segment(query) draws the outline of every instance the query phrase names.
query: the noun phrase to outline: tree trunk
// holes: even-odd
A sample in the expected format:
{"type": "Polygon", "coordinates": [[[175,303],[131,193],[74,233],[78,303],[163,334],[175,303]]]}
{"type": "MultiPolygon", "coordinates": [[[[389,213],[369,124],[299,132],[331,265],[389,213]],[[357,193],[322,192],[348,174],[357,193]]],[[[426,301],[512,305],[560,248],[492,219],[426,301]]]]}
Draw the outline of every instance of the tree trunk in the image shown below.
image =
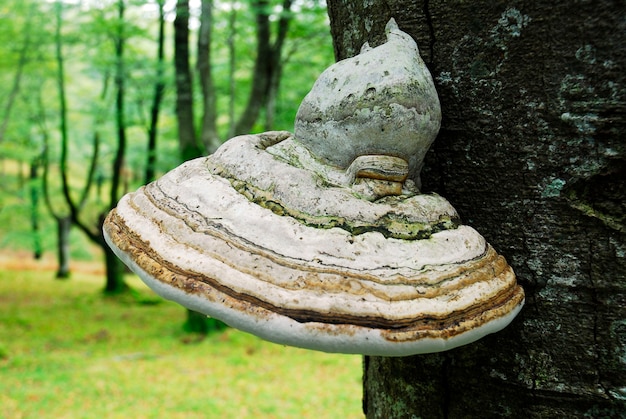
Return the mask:
{"type": "Polygon", "coordinates": [[[177,95],[176,104],[176,112],[178,123],[178,132],[180,153],[183,161],[200,156],[202,152],[197,143],[194,126],[193,103],[193,95],[189,57],[189,4],[188,0],[178,0],[176,7],[176,17],[174,22],[175,42],[174,47],[175,53],[176,91],[177,95]]]}
{"type": "Polygon", "coordinates": [[[115,112],[117,136],[117,149],[113,163],[112,174],[112,182],[110,194],[111,209],[117,203],[120,197],[120,193],[119,189],[122,184],[121,179],[122,172],[124,168],[124,163],[126,144],[126,130],[124,105],[125,87],[124,48],[125,40],[123,30],[124,0],[119,0],[118,5],[119,20],[117,33],[114,41],[116,65],[115,76],[116,95],[115,106],[115,112]]]}
{"type": "Polygon", "coordinates": [[[270,40],[271,36],[270,19],[270,6],[268,0],[253,0],[252,5],[256,18],[256,36],[257,48],[253,75],[252,86],[247,104],[235,127],[234,135],[246,134],[250,132],[254,124],[257,120],[262,107],[265,102],[267,90],[271,77],[271,49],[270,40]]]}
{"type": "Polygon", "coordinates": [[[30,191],[31,211],[31,226],[33,237],[33,257],[37,260],[41,259],[43,253],[43,249],[41,239],[39,206],[41,185],[39,177],[39,169],[41,165],[42,155],[36,157],[31,161],[30,168],[30,183],[29,187],[30,191]]]}
{"type": "MultiPolygon", "coordinates": [[[[77,225],[91,241],[99,245],[104,250],[107,275],[104,293],[118,293],[129,289],[124,280],[121,262],[112,259],[113,255],[103,238],[102,228],[103,215],[93,224],[89,225],[81,221],[81,212],[84,207],[96,175],[99,150],[99,135],[96,127],[93,139],[93,152],[84,187],[77,203],[73,198],[70,188],[68,163],[70,146],[69,141],[64,66],[63,45],[62,38],[63,6],[59,1],[56,5],[55,49],[57,68],[57,82],[59,98],[59,128],[61,139],[61,147],[60,166],[62,186],[62,194],[69,211],[69,215],[60,215],[53,209],[48,188],[48,160],[49,144],[47,132],[43,131],[44,145],[44,192],[47,206],[58,224],[58,242],[59,271],[56,276],[63,279],[69,275],[69,231],[72,224],[77,225]]],[[[123,0],[117,2],[118,10],[118,20],[113,37],[116,62],[115,77],[116,92],[115,111],[117,134],[117,148],[113,163],[111,189],[107,211],[116,205],[120,195],[121,178],[126,146],[126,129],[124,103],[125,89],[124,49],[125,37],[123,29],[125,6],[123,0]]],[[[45,115],[42,111],[41,118],[45,115]]]]}
{"type": "Polygon", "coordinates": [[[275,129],[274,124],[276,109],[276,100],[278,93],[284,64],[282,54],[283,48],[287,35],[290,21],[292,16],[291,12],[292,0],[283,0],[282,11],[278,23],[278,29],[276,37],[271,49],[270,70],[270,79],[268,83],[265,105],[265,130],[268,131],[275,129]]]}
{"type": "Polygon", "coordinates": [[[159,22],[156,73],[156,79],[154,89],[153,99],[150,112],[150,124],[148,128],[148,141],[146,165],[144,176],[144,183],[146,184],[154,180],[156,171],[157,140],[158,122],[162,101],[165,89],[164,72],[164,63],[165,21],[164,0],[158,0],[159,14],[159,22]]]}
{"type": "Polygon", "coordinates": [[[440,97],[443,115],[441,133],[427,156],[422,176],[424,190],[438,192],[452,203],[466,222],[484,235],[510,262],[527,294],[526,305],[519,317],[505,330],[475,343],[444,353],[402,358],[366,357],[364,364],[364,410],[368,417],[458,418],[462,417],[501,418],[623,417],[626,407],[626,144],[622,138],[626,128],[626,27],[626,10],[620,2],[521,2],[510,0],[472,2],[452,1],[373,0],[369,2],[329,0],[328,5],[337,59],[355,55],[366,40],[374,47],[384,39],[384,25],[391,16],[417,40],[420,50],[433,75],[440,97]]]}
{"type": "Polygon", "coordinates": [[[203,100],[203,108],[201,130],[201,140],[205,148],[209,154],[215,151],[221,143],[217,132],[216,123],[217,114],[216,107],[216,99],[211,66],[211,42],[213,26],[213,0],[202,0],[201,7],[200,29],[198,34],[197,69],[201,87],[203,100]]]}
{"type": "MultiPolygon", "coordinates": [[[[115,76],[116,95],[115,108],[117,135],[117,149],[112,167],[112,178],[109,205],[109,209],[114,208],[121,196],[120,190],[122,173],[124,168],[124,164],[126,145],[125,98],[125,85],[124,46],[126,41],[123,29],[125,8],[124,0],[118,0],[118,29],[114,41],[116,65],[115,76]]],[[[128,290],[128,286],[125,282],[123,275],[124,271],[122,263],[116,257],[103,239],[100,221],[98,231],[92,239],[100,244],[105,254],[106,280],[104,292],[110,294],[120,293],[128,290]]],[[[123,188],[125,193],[127,188],[123,188]]],[[[75,221],[77,222],[77,215],[75,221]]]]}
{"type": "MultiPolygon", "coordinates": [[[[57,83],[59,99],[59,130],[61,138],[61,147],[60,166],[63,195],[67,200],[71,199],[69,189],[67,170],[68,146],[67,109],[67,104],[65,90],[65,81],[63,48],[62,36],[63,6],[60,2],[55,5],[56,11],[55,48],[57,67],[57,83]]],[[[48,187],[48,175],[49,161],[48,159],[49,147],[47,136],[44,134],[46,158],[45,156],[44,191],[48,208],[55,219],[57,224],[57,255],[58,269],[55,278],[62,279],[70,278],[70,270],[69,261],[70,257],[69,244],[69,234],[73,218],[72,210],[65,214],[59,214],[54,211],[49,198],[48,187]]]]}
{"type": "Polygon", "coordinates": [[[72,225],[72,219],[70,215],[66,216],[55,217],[57,224],[57,255],[58,267],[56,275],[56,279],[66,279],[70,277],[70,233],[72,225]]]}
{"type": "Polygon", "coordinates": [[[237,10],[234,6],[228,15],[228,32],[227,43],[229,60],[228,75],[229,86],[228,109],[228,121],[229,121],[227,138],[231,138],[235,136],[235,103],[236,87],[235,76],[236,56],[235,41],[237,29],[236,25],[237,17],[237,10]]]}
{"type": "Polygon", "coordinates": [[[110,295],[120,294],[129,290],[129,287],[123,279],[123,275],[126,269],[124,265],[121,261],[106,244],[103,246],[105,257],[106,279],[104,291],[105,294],[110,295]]]}

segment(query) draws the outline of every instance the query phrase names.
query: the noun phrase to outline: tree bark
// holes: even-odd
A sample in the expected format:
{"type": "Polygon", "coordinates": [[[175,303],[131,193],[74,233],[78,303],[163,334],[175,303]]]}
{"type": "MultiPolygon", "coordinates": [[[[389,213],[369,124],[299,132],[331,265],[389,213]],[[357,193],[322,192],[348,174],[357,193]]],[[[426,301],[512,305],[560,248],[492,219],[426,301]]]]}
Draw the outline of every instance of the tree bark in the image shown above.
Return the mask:
{"type": "Polygon", "coordinates": [[[42,154],[32,159],[30,163],[30,183],[29,187],[30,191],[31,215],[31,228],[33,236],[33,255],[34,259],[39,260],[43,255],[43,248],[41,240],[40,217],[39,207],[41,184],[39,176],[39,170],[42,160],[42,154]]]}
{"type": "Polygon", "coordinates": [[[150,111],[150,121],[148,129],[148,140],[146,166],[144,176],[144,183],[147,184],[154,180],[156,171],[157,143],[158,123],[162,100],[165,92],[164,65],[165,21],[164,0],[158,0],[159,14],[158,35],[157,44],[156,77],[152,103],[150,111]]]}
{"type": "MultiPolygon", "coordinates": [[[[80,216],[89,194],[95,175],[99,150],[99,133],[95,130],[93,140],[93,152],[84,188],[78,201],[75,201],[70,190],[68,162],[69,154],[69,144],[67,106],[65,94],[64,69],[64,63],[61,32],[62,22],[62,4],[57,2],[57,22],[55,34],[56,58],[58,67],[57,80],[59,94],[61,146],[60,166],[63,198],[69,210],[69,215],[59,215],[55,213],[49,200],[47,176],[48,137],[44,134],[46,167],[44,177],[44,188],[46,192],[46,202],[58,225],[59,249],[59,270],[57,277],[67,277],[65,270],[70,271],[66,260],[69,256],[69,229],[72,223],[77,225],[86,235],[89,239],[100,246],[105,253],[106,275],[105,293],[117,293],[128,290],[128,286],[124,281],[122,263],[115,258],[103,238],[102,229],[103,213],[94,225],[89,225],[81,221],[80,216]]],[[[115,206],[120,196],[120,186],[126,146],[126,129],[124,103],[125,97],[124,44],[126,40],[123,30],[123,24],[125,8],[123,0],[119,0],[117,4],[118,8],[118,21],[116,26],[117,30],[113,37],[116,63],[115,77],[116,93],[116,110],[117,148],[113,162],[111,186],[109,204],[105,211],[109,210],[115,206]]]]}
{"type": "MultiPolygon", "coordinates": [[[[57,67],[57,83],[59,99],[59,130],[61,138],[61,146],[60,167],[63,195],[65,199],[71,201],[67,171],[68,147],[69,138],[67,124],[67,104],[65,90],[65,79],[62,34],[63,10],[63,6],[60,2],[55,5],[56,11],[55,48],[57,67]]],[[[61,279],[69,278],[70,274],[69,257],[70,259],[69,244],[69,234],[71,227],[73,218],[71,209],[63,214],[55,212],[51,203],[48,186],[49,160],[49,148],[48,135],[44,133],[45,148],[44,191],[47,206],[57,224],[57,258],[58,266],[56,278],[61,279]]]]}
{"type": "Polygon", "coordinates": [[[213,0],[202,0],[201,7],[200,29],[198,36],[197,68],[202,92],[203,102],[203,108],[201,130],[201,140],[208,153],[214,152],[221,143],[217,132],[216,123],[217,114],[216,105],[216,96],[213,79],[211,64],[211,42],[213,26],[213,0]]]}
{"type": "Polygon", "coordinates": [[[274,122],[276,110],[276,100],[280,85],[284,61],[282,55],[283,48],[287,35],[292,15],[291,10],[292,0],[284,0],[282,4],[282,11],[278,23],[278,28],[276,38],[272,46],[270,62],[270,79],[268,84],[265,105],[265,130],[268,131],[274,129],[274,122]]]}
{"type": "MultiPolygon", "coordinates": [[[[114,41],[116,65],[115,76],[116,95],[115,108],[117,136],[117,148],[112,167],[112,178],[108,211],[114,208],[121,196],[120,187],[122,183],[121,177],[123,172],[127,141],[126,136],[125,105],[125,84],[124,47],[126,40],[124,32],[124,21],[125,7],[124,0],[118,0],[118,29],[114,41]]],[[[117,294],[128,290],[128,286],[123,279],[123,265],[105,242],[102,231],[102,223],[99,221],[97,233],[91,239],[99,243],[105,253],[106,281],[104,290],[105,294],[117,294]]],[[[90,180],[93,180],[93,169],[90,173],[90,180]]],[[[74,222],[78,223],[77,215],[74,222]]]]}
{"type": "Polygon", "coordinates": [[[178,0],[176,6],[176,17],[174,23],[174,42],[176,82],[176,112],[178,123],[178,129],[179,147],[183,161],[200,156],[202,152],[197,143],[194,125],[192,78],[189,61],[189,4],[188,0],[178,0]]]}
{"type": "Polygon", "coordinates": [[[56,279],[67,279],[71,276],[70,265],[70,233],[72,225],[72,221],[71,216],[65,216],[55,217],[57,224],[57,254],[58,268],[56,274],[56,279]]]}
{"type": "Polygon", "coordinates": [[[270,37],[271,39],[270,16],[270,6],[268,0],[253,0],[252,5],[256,18],[257,49],[253,75],[252,86],[247,104],[235,127],[234,135],[246,134],[250,132],[254,124],[257,120],[261,109],[266,99],[267,91],[271,77],[271,67],[270,62],[271,50],[270,37]]]}
{"type": "Polygon", "coordinates": [[[500,418],[623,417],[626,407],[626,143],[622,138],[626,128],[626,52],[625,8],[618,1],[526,2],[507,0],[473,2],[447,1],[374,0],[367,2],[329,0],[328,7],[337,59],[355,55],[366,40],[374,46],[384,41],[384,25],[391,16],[416,40],[434,78],[440,97],[443,115],[441,133],[427,156],[422,176],[424,190],[438,192],[453,204],[466,223],[476,228],[509,260],[527,294],[527,304],[518,318],[505,330],[475,343],[444,353],[402,358],[366,357],[364,364],[364,410],[368,417],[459,418],[463,417],[500,418]]]}
{"type": "Polygon", "coordinates": [[[228,98],[228,121],[229,121],[227,138],[231,138],[235,136],[235,107],[236,85],[235,78],[236,56],[235,40],[236,36],[237,28],[236,24],[237,20],[237,8],[233,7],[230,12],[228,18],[228,31],[227,44],[229,61],[228,74],[229,95],[228,98]]]}
{"type": "MultiPolygon", "coordinates": [[[[105,259],[106,279],[104,293],[108,295],[113,295],[125,293],[129,290],[129,287],[123,279],[123,275],[126,269],[124,265],[118,257],[113,252],[103,240],[103,247],[105,259]]],[[[104,221],[103,217],[102,221],[104,221]]]]}

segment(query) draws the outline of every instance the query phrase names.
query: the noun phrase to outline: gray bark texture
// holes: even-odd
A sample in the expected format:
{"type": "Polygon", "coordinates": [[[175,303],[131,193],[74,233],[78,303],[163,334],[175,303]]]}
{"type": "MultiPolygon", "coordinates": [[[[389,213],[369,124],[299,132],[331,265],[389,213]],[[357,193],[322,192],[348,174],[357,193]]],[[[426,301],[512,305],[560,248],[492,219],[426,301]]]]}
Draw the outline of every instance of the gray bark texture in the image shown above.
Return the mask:
{"type": "Polygon", "coordinates": [[[623,1],[526,2],[507,0],[486,1],[328,0],[336,57],[340,59],[357,54],[364,41],[376,46],[384,40],[384,24],[393,16],[401,29],[412,35],[433,75],[440,97],[443,115],[441,132],[426,158],[422,179],[425,191],[435,191],[450,200],[466,223],[476,228],[510,262],[527,294],[526,307],[508,328],[473,344],[444,353],[401,358],[366,357],[364,364],[364,411],[368,417],[475,418],[570,418],[575,417],[626,418],[626,122],[626,6],[623,1]]]}

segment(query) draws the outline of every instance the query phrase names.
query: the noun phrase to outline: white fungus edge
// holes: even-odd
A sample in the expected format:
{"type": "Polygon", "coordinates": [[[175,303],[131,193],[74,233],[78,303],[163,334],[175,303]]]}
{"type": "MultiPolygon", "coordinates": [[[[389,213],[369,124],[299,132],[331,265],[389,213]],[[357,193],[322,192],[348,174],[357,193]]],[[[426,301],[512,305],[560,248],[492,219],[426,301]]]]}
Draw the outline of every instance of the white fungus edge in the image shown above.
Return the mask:
{"type": "Polygon", "coordinates": [[[461,346],[474,342],[489,334],[502,330],[516,317],[524,304],[524,301],[504,316],[494,319],[478,327],[446,339],[426,337],[417,340],[395,341],[384,338],[380,330],[353,325],[336,325],[313,322],[302,323],[285,316],[266,310],[266,316],[262,319],[257,316],[251,316],[216,302],[212,302],[195,295],[188,294],[180,289],[157,280],[146,272],[125,253],[115,245],[104,229],[104,238],[116,255],[156,293],[164,298],[178,303],[190,309],[218,319],[233,327],[274,343],[333,353],[356,354],[395,357],[446,351],[461,346]],[[346,334],[345,327],[350,327],[350,332],[346,334]]]}

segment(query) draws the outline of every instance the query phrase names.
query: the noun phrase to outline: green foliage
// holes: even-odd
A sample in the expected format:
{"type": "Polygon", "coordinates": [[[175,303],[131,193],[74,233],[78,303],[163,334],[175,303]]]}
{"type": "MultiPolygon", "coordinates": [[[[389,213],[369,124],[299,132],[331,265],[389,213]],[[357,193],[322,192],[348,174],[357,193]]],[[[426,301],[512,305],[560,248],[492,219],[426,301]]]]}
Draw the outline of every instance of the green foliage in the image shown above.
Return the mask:
{"type": "Polygon", "coordinates": [[[361,418],[361,360],[359,356],[328,354],[277,345],[233,329],[209,335],[205,340],[191,342],[179,326],[184,315],[178,305],[160,300],[156,305],[152,296],[134,276],[127,281],[153,304],[138,304],[135,299],[113,299],[100,296],[100,276],[75,273],[70,281],[54,281],[52,272],[40,271],[20,272],[0,270],[0,417],[13,418],[17,417],[146,418],[178,417],[184,418],[228,417],[249,418],[361,418]]]}
{"type": "MultiPolygon", "coordinates": [[[[119,20],[116,0],[83,3],[63,2],[62,42],[65,65],[68,113],[70,182],[73,196],[78,196],[84,183],[93,149],[92,139],[97,131],[101,140],[97,171],[104,181],[101,193],[93,191],[87,203],[87,217],[95,224],[107,196],[117,138],[115,123],[115,93],[113,77],[115,68],[114,39],[121,32],[125,40],[124,64],[126,83],[125,120],[129,140],[125,160],[127,189],[131,190],[139,186],[146,161],[147,133],[152,94],[157,75],[156,60],[158,7],[155,1],[126,1],[125,21],[119,20]]],[[[0,124],[6,118],[6,130],[0,140],[0,159],[29,162],[43,153],[44,137],[49,142],[50,178],[53,206],[66,213],[61,199],[58,166],[60,150],[58,89],[56,79],[54,2],[6,0],[0,6],[0,124]],[[9,98],[15,89],[16,99],[10,104],[9,98]],[[23,67],[19,65],[23,54],[23,67]]],[[[230,129],[229,110],[231,100],[237,117],[243,110],[249,97],[255,53],[255,13],[250,2],[231,2],[215,0],[212,42],[212,66],[217,98],[218,132],[225,140],[230,129]],[[234,94],[231,98],[230,62],[227,41],[232,34],[235,43],[234,94]],[[228,23],[234,12],[236,17],[233,34],[228,23]]],[[[293,1],[291,20],[282,58],[284,65],[272,129],[291,129],[298,105],[319,73],[333,61],[332,48],[325,8],[319,0],[293,1]]],[[[166,86],[158,133],[157,174],[161,174],[179,164],[176,139],[177,125],[174,111],[173,54],[173,3],[166,2],[166,63],[162,76],[166,86]]],[[[279,18],[284,12],[281,0],[269,0],[266,12],[270,13],[275,38],[279,18]]],[[[196,37],[198,10],[192,10],[192,56],[195,63],[196,37]]],[[[200,88],[195,86],[197,119],[200,119],[200,88]]],[[[262,114],[253,131],[266,129],[262,114]]]]}
{"type": "MultiPolygon", "coordinates": [[[[321,2],[313,0],[295,1],[289,14],[292,18],[282,56],[284,67],[278,96],[275,123],[270,129],[292,131],[296,112],[303,97],[307,94],[318,75],[334,61],[332,44],[325,7],[321,2]]],[[[236,44],[235,71],[235,112],[238,116],[245,107],[251,85],[256,44],[250,41],[255,38],[255,11],[244,2],[235,2],[236,18],[234,39],[236,44]]],[[[218,128],[223,139],[229,129],[227,111],[229,97],[229,59],[226,40],[229,36],[228,18],[233,9],[228,2],[216,1],[215,24],[212,47],[213,51],[213,68],[218,98],[218,128]]],[[[271,0],[269,7],[272,23],[277,26],[280,15],[284,13],[281,7],[283,0],[271,0]]],[[[257,122],[253,131],[260,132],[265,130],[263,115],[257,122]]],[[[272,27],[273,33],[276,34],[276,27],[272,27]]]]}
{"type": "MultiPolygon", "coordinates": [[[[35,237],[30,225],[31,209],[31,203],[29,199],[29,190],[32,181],[28,181],[27,164],[12,160],[0,161],[0,251],[9,249],[32,250],[35,237]]],[[[84,235],[80,234],[78,230],[74,229],[70,232],[71,254],[72,258],[78,260],[89,260],[93,258],[93,247],[84,235]]],[[[42,241],[43,251],[48,252],[56,252],[56,224],[51,217],[41,217],[39,234],[42,241]]],[[[43,202],[39,202],[39,213],[43,212],[43,202]]]]}

